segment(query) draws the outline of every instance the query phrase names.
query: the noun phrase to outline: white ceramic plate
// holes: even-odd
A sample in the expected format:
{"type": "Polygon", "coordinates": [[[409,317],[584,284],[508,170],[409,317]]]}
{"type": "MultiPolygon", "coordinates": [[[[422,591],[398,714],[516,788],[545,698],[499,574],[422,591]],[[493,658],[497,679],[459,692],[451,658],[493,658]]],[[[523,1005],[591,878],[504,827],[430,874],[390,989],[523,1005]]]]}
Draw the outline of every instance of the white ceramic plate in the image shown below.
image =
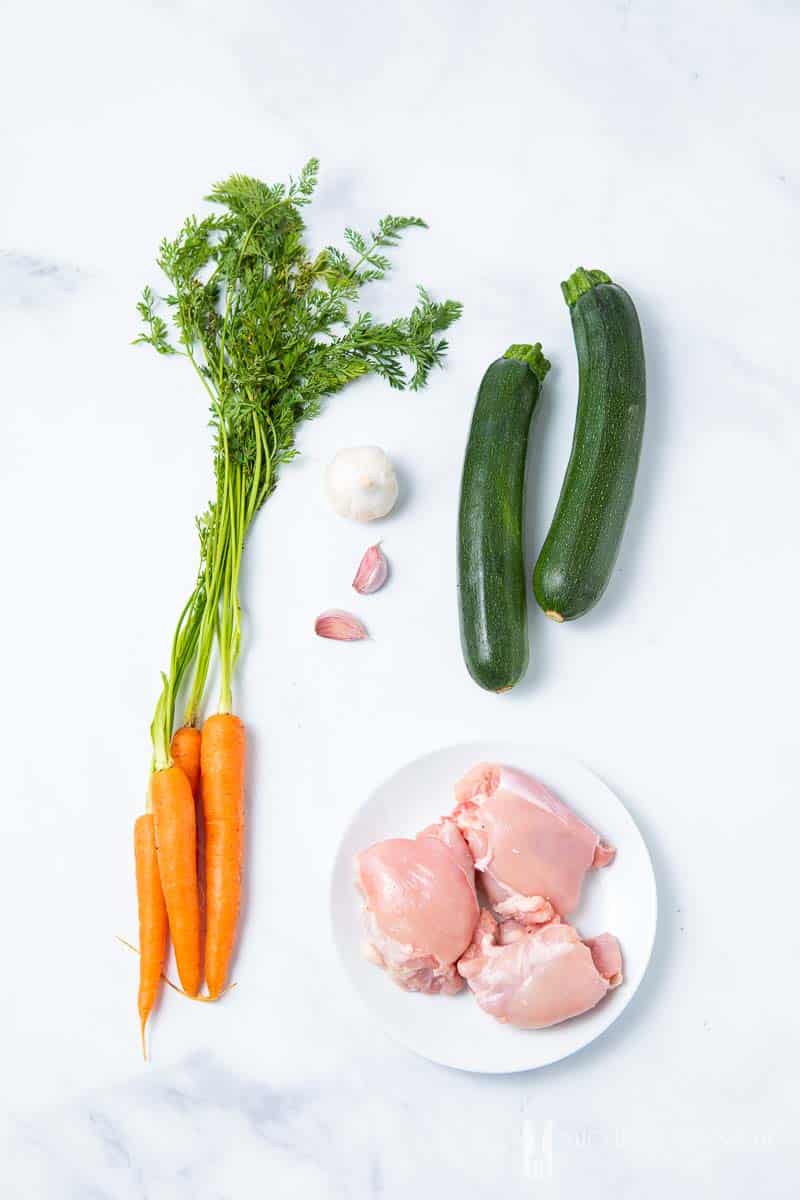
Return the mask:
{"type": "Polygon", "coordinates": [[[505,1073],[527,1070],[552,1063],[579,1050],[600,1035],[619,1017],[639,987],[650,957],[656,926],[656,890],[652,865],[645,843],[628,812],[605,784],[581,764],[547,748],[488,741],[448,747],[415,760],[395,772],[369,796],[346,829],[332,870],[331,901],[334,937],[344,968],[355,988],[385,1032],[407,1048],[437,1063],[474,1072],[505,1073]],[[359,850],[388,837],[411,836],[451,809],[453,784],[470,767],[480,761],[495,761],[519,767],[538,777],[618,850],[613,864],[586,876],[580,907],[570,918],[584,937],[608,931],[618,936],[623,956],[624,982],[588,1013],[548,1029],[527,1032],[502,1025],[482,1011],[467,990],[455,997],[429,996],[404,992],[380,969],[363,959],[361,904],[353,883],[353,859],[359,850]]]}

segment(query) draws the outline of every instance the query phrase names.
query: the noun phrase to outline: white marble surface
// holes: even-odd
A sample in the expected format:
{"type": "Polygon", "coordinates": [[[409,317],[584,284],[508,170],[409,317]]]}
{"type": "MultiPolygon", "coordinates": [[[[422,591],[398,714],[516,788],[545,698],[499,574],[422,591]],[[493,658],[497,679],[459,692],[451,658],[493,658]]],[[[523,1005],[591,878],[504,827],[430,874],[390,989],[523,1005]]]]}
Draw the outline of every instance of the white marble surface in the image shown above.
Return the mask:
{"type": "Polygon", "coordinates": [[[493,1197],[795,1195],[798,1140],[797,734],[798,270],[797,6],[773,0],[720,3],[409,3],[390,14],[377,4],[56,3],[6,6],[0,79],[3,167],[0,276],[3,614],[3,948],[0,1191],[4,1198],[195,1200],[253,1197],[493,1197]],[[129,347],[139,286],[154,279],[153,252],[214,181],[235,169],[280,179],[315,152],[324,166],[311,232],[320,243],[387,210],[421,212],[432,230],[409,239],[382,305],[406,304],[416,279],[465,301],[448,368],[421,397],[398,397],[376,382],[348,389],[302,437],[302,452],[254,530],[244,585],[248,643],[237,696],[252,732],[247,913],[235,993],[213,1011],[167,999],[153,1027],[153,1065],[140,1063],[134,1014],[135,963],[113,938],[136,933],[129,830],[144,795],[148,719],[171,620],[193,570],[192,518],[207,496],[203,399],[185,370],[129,347]],[[480,1079],[433,1067],[391,1045],[354,1003],[327,940],[327,873],[340,831],[367,788],[407,757],[456,739],[502,737],[551,741],[585,760],[625,798],[649,841],[658,873],[662,917],[651,972],[623,1019],[587,1052],[530,1076],[480,1079]],[[501,700],[470,686],[459,658],[454,605],[454,518],[460,460],[475,388],[484,366],[511,341],[541,339],[555,366],[534,434],[531,551],[543,534],[558,488],[574,416],[575,359],[558,281],[579,262],[605,267],[637,297],[647,346],[651,398],[640,488],[617,573],[603,604],[585,621],[559,629],[532,615],[533,665],[525,685],[501,700]],[[321,468],[337,447],[367,439],[384,445],[401,463],[407,499],[381,531],[396,570],[390,589],[364,603],[375,641],[348,648],[314,641],[309,623],[320,608],[345,602],[364,534],[332,518],[321,495],[321,468]]]}

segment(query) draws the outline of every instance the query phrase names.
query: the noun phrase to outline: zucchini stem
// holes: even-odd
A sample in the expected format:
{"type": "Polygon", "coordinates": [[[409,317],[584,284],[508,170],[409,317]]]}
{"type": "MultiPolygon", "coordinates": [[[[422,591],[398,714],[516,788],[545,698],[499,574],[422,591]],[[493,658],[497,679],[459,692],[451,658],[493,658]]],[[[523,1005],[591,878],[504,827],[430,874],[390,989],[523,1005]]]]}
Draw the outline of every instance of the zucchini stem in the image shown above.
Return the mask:
{"type": "Polygon", "coordinates": [[[578,267],[567,280],[561,283],[561,289],[568,307],[572,308],[580,297],[599,284],[608,284],[612,282],[611,278],[604,272],[600,270],[587,270],[582,267],[578,267]]]}
{"type": "Polygon", "coordinates": [[[551,365],[542,352],[541,343],[531,344],[515,344],[509,347],[502,357],[507,359],[525,362],[541,383],[543,383],[551,365]]]}

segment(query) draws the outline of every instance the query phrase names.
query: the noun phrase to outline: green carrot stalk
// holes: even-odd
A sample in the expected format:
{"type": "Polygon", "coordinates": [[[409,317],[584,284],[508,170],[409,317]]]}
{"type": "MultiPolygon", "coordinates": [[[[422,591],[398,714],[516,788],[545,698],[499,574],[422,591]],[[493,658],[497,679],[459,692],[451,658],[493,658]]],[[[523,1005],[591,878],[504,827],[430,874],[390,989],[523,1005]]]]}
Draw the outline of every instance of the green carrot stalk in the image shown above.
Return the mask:
{"type": "Polygon", "coordinates": [[[348,227],[344,236],[346,248],[327,247],[314,255],[305,246],[302,210],[311,200],[317,180],[318,161],[312,159],[289,185],[272,185],[238,174],[211,189],[212,212],[201,218],[189,217],[175,238],[163,240],[157,262],[171,287],[161,301],[146,287],[138,306],[144,327],[135,342],[150,344],[160,355],[185,357],[201,381],[209,403],[214,434],[215,499],[201,521],[201,595],[193,594],[173,642],[173,655],[153,724],[154,749],[160,762],[168,745],[177,694],[185,677],[192,676],[186,708],[186,723],[195,723],[203,701],[215,640],[220,654],[220,711],[230,711],[234,673],[241,643],[239,580],[244,544],[253,519],[274,488],[282,466],[296,455],[296,427],[319,412],[324,399],[364,374],[378,374],[396,389],[421,389],[433,368],[442,365],[448,346],[441,334],[461,315],[461,305],[454,301],[435,302],[423,287],[410,314],[382,323],[355,306],[363,286],[385,279],[391,266],[387,252],[396,247],[407,229],[426,227],[419,217],[385,216],[369,236],[348,227]]]}

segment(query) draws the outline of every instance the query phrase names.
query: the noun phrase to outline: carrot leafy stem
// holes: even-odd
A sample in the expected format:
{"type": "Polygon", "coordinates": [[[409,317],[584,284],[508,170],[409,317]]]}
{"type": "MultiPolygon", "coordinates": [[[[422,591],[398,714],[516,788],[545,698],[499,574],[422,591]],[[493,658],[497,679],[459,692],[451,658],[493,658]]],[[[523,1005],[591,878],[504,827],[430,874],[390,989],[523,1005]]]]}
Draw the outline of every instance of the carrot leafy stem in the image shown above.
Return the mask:
{"type": "Polygon", "coordinates": [[[214,186],[208,198],[215,208],[201,219],[189,217],[174,238],[162,241],[157,262],[169,285],[162,300],[146,287],[138,306],[143,328],[136,342],[149,344],[161,355],[185,355],[203,384],[210,410],[214,442],[215,497],[198,523],[202,551],[197,586],[177,626],[171,662],[152,727],[156,760],[167,756],[177,694],[185,678],[192,672],[186,716],[193,723],[202,704],[215,640],[220,654],[220,710],[231,710],[232,680],[241,643],[239,579],[243,547],[251,522],[276,485],[281,467],[296,455],[296,427],[319,412],[324,400],[361,376],[375,373],[396,389],[420,390],[448,351],[443,333],[461,314],[461,305],[454,300],[437,301],[422,287],[410,313],[384,323],[357,306],[362,287],[384,279],[391,268],[390,255],[408,229],[426,227],[420,217],[386,216],[369,235],[347,228],[344,249],[329,246],[314,254],[306,247],[303,208],[313,199],[319,164],[311,158],[296,180],[274,185],[240,174],[214,186]]]}

